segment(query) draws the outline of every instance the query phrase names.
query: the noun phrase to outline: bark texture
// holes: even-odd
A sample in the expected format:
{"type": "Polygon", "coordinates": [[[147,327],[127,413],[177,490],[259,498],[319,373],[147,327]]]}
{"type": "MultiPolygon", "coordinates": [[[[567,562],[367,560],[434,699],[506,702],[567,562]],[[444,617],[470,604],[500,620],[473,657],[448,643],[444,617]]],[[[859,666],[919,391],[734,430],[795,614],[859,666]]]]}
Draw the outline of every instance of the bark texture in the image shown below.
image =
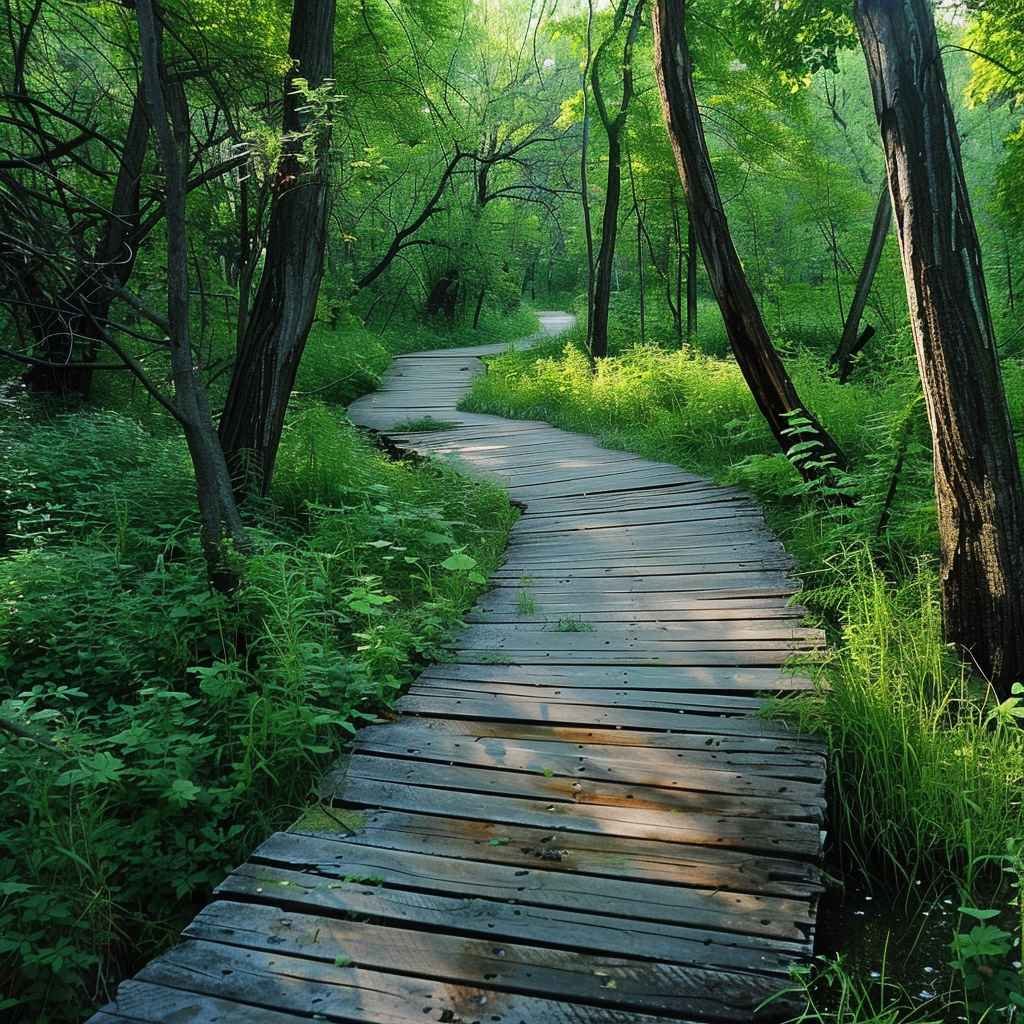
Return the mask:
{"type": "Polygon", "coordinates": [[[239,350],[220,427],[220,435],[237,491],[265,494],[269,490],[285,415],[301,356],[314,319],[323,273],[328,206],[328,177],[329,129],[323,124],[311,124],[308,104],[296,87],[300,78],[316,89],[333,76],[335,0],[293,0],[289,50],[294,65],[285,82],[283,126],[286,142],[276,179],[263,273],[239,350]],[[306,136],[313,131],[312,160],[303,163],[302,156],[311,150],[306,136]]]}
{"type": "Polygon", "coordinates": [[[653,13],[656,69],[668,131],[687,197],[690,221],[713,290],[722,313],[732,351],[757,404],[783,451],[788,453],[798,443],[804,456],[793,461],[805,479],[828,482],[846,461],[835,442],[803,404],[769,336],[734,245],[708,151],[693,83],[692,65],[685,29],[685,0],[656,0],[653,13]],[[812,454],[803,442],[817,442],[812,454]],[[803,424],[799,435],[792,432],[796,422],[803,424]]]}
{"type": "Polygon", "coordinates": [[[905,275],[914,339],[932,436],[941,556],[941,589],[946,635],[1005,695],[1013,681],[1024,677],[1024,498],[1019,464],[1000,371],[977,236],[963,172],[959,137],[949,99],[932,10],[927,0],[856,0],[855,17],[866,59],[887,165],[887,175],[905,275]]]}
{"type": "Polygon", "coordinates": [[[597,255],[594,283],[593,318],[590,345],[591,358],[603,358],[608,352],[608,333],[613,264],[617,239],[619,209],[622,187],[622,138],[628,112],[634,93],[634,77],[632,67],[632,56],[641,21],[644,0],[637,0],[631,19],[623,51],[622,65],[622,96],[617,110],[612,114],[604,98],[600,75],[603,53],[624,20],[629,0],[622,0],[616,11],[613,31],[598,50],[591,69],[591,84],[596,107],[608,139],[608,169],[600,244],[597,255]]]}

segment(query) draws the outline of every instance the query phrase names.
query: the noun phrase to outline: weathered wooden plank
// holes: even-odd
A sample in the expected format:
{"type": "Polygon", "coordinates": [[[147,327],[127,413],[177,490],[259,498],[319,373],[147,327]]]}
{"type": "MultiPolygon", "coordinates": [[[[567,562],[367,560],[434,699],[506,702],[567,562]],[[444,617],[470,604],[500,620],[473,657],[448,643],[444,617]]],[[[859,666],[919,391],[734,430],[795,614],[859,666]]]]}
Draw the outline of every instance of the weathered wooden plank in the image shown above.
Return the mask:
{"type": "Polygon", "coordinates": [[[422,694],[439,690],[451,691],[454,696],[471,697],[494,693],[526,699],[549,698],[562,702],[585,704],[593,706],[632,707],[660,710],[721,711],[757,713],[766,707],[764,698],[720,693],[697,693],[674,689],[648,690],[632,688],[616,689],[605,687],[574,687],[548,682],[540,685],[544,690],[538,691],[538,685],[518,685],[506,682],[453,680],[436,677],[425,679],[421,677],[413,686],[412,692],[422,694]]]}
{"type": "Polygon", "coordinates": [[[697,666],[780,667],[790,662],[797,650],[792,648],[766,649],[765,645],[756,648],[742,649],[737,645],[706,650],[659,652],[604,652],[582,651],[575,652],[531,651],[508,652],[483,650],[454,652],[454,662],[478,662],[486,658],[518,664],[555,665],[567,664],[592,665],[643,666],[666,665],[689,667],[697,666]]]}
{"type": "Polygon", "coordinates": [[[802,755],[822,757],[824,748],[822,739],[793,731],[775,736],[755,736],[731,735],[712,731],[713,721],[701,732],[698,722],[694,724],[695,731],[646,730],[616,727],[562,725],[541,720],[532,722],[514,718],[505,720],[491,718],[463,719],[447,716],[423,718],[406,716],[396,720],[396,724],[422,725],[433,729],[480,737],[488,736],[507,739],[527,739],[575,743],[581,746],[603,745],[645,749],[698,750],[721,754],[747,753],[761,755],[802,755]]]}
{"type": "Polygon", "coordinates": [[[423,681],[444,680],[461,681],[502,682],[520,685],[608,687],[613,688],[627,687],[633,691],[656,690],[693,691],[762,691],[769,692],[813,687],[813,683],[808,679],[774,669],[691,668],[683,669],[666,666],[634,667],[620,668],[564,665],[551,667],[484,664],[442,664],[427,667],[418,678],[423,681]]]}
{"type": "Polygon", "coordinates": [[[533,772],[501,770],[475,764],[465,765],[357,753],[350,760],[345,772],[348,778],[459,790],[468,794],[503,795],[576,805],[585,814],[593,807],[623,808],[631,812],[630,820],[644,821],[653,820],[660,814],[714,816],[723,827],[727,818],[751,819],[748,828],[773,835],[788,835],[787,829],[775,829],[777,822],[807,821],[820,822],[824,801],[820,798],[804,802],[787,794],[768,796],[752,793],[738,795],[720,788],[702,788],[694,781],[677,787],[659,786],[561,774],[547,766],[533,772]],[[634,818],[634,812],[652,812],[655,818],[643,813],[634,818]]]}
{"type": "MultiPolygon", "coordinates": [[[[567,756],[567,751],[576,755],[608,759],[625,769],[630,766],[658,768],[670,778],[690,766],[726,771],[741,770],[746,774],[789,780],[806,780],[820,786],[824,777],[824,768],[820,751],[813,745],[790,749],[776,742],[759,740],[760,749],[731,750],[705,744],[708,737],[697,734],[667,734],[655,738],[674,742],[662,746],[629,744],[628,738],[647,735],[626,730],[615,730],[614,737],[604,730],[585,730],[456,719],[406,717],[378,726],[369,726],[360,731],[358,743],[379,744],[392,743],[409,752],[454,744],[487,750],[494,741],[513,749],[533,751],[540,755],[567,756]],[[588,736],[591,742],[577,742],[588,736]]],[[[710,737],[720,744],[721,738],[710,737]]]]}
{"type": "Polygon", "coordinates": [[[486,821],[394,811],[368,812],[358,830],[346,835],[347,841],[364,845],[466,859],[482,859],[520,867],[541,865],[553,869],[621,878],[627,865],[632,879],[717,890],[786,896],[809,900],[822,890],[821,870],[812,863],[748,852],[618,837],[597,833],[571,833],[486,821]]]}
{"type": "Polygon", "coordinates": [[[481,819],[559,830],[597,832],[629,838],[646,839],[806,857],[818,857],[821,845],[818,824],[798,821],[775,821],[753,826],[754,819],[661,810],[635,809],[595,804],[582,805],[566,801],[546,801],[529,798],[477,793],[470,799],[465,791],[384,782],[348,776],[335,795],[350,805],[481,819]]]}
{"type": "Polygon", "coordinates": [[[528,501],[532,498],[557,497],[580,494],[587,494],[595,492],[632,491],[640,490],[653,486],[662,486],[666,483],[683,482],[691,478],[680,472],[669,469],[630,473],[625,473],[578,481],[548,482],[528,484],[509,483],[509,492],[514,496],[528,501]]]}
{"type": "Polygon", "coordinates": [[[584,725],[592,728],[613,729],[647,729],[656,731],[710,733],[720,737],[741,736],[798,743],[801,738],[793,729],[783,724],[741,714],[650,711],[639,709],[585,707],[569,703],[562,703],[546,694],[544,700],[493,695],[486,698],[472,698],[419,695],[413,692],[401,698],[397,703],[398,710],[411,714],[434,714],[448,717],[475,718],[555,725],[584,725]]]}
{"type": "Polygon", "coordinates": [[[518,868],[491,861],[473,860],[370,847],[334,838],[278,832],[263,842],[252,855],[253,861],[345,881],[372,879],[373,885],[453,896],[509,901],[518,905],[554,908],[652,922],[686,922],[689,926],[756,936],[763,935],[802,941],[813,923],[806,900],[739,893],[726,894],[628,879],[629,867],[625,864],[622,878],[592,877],[545,869],[544,865],[518,868]]]}
{"type": "Polygon", "coordinates": [[[450,641],[450,645],[469,649],[480,646],[552,644],[555,650],[563,643],[575,643],[585,649],[592,646],[616,646],[624,643],[647,644],[703,643],[710,640],[716,641],[777,640],[817,646],[824,640],[823,630],[795,625],[787,620],[769,620],[761,622],[711,622],[646,625],[612,624],[586,626],[570,616],[559,620],[562,628],[551,628],[525,623],[515,623],[499,626],[477,624],[464,628],[450,641]]]}
{"type": "MultiPolygon", "coordinates": [[[[270,1009],[248,1002],[239,1002],[207,996],[196,992],[131,980],[120,984],[116,997],[102,1012],[91,1019],[90,1024],[106,1024],[110,1022],[136,1022],[142,1024],[168,1024],[181,1021],[190,1024],[294,1024],[309,1019],[308,1014],[298,1014],[276,1009],[270,1009]]],[[[367,1020],[356,1017],[349,1020],[367,1020]]]]}
{"type": "Polygon", "coordinates": [[[613,564],[580,566],[564,561],[560,563],[510,563],[493,574],[492,579],[497,582],[522,586],[522,579],[524,575],[533,583],[540,584],[588,579],[603,580],[615,577],[647,577],[668,575],[718,573],[724,571],[785,571],[792,566],[788,557],[754,551],[749,551],[746,558],[725,552],[719,555],[705,553],[703,558],[696,554],[638,562],[627,556],[609,559],[613,564]]]}
{"type": "Polygon", "coordinates": [[[576,600],[569,591],[557,591],[538,596],[530,585],[517,588],[507,587],[495,588],[483,596],[475,606],[480,613],[508,609],[520,610],[521,600],[520,593],[524,592],[542,611],[561,612],[567,615],[576,612],[623,611],[664,612],[733,609],[766,610],[791,609],[791,591],[774,594],[761,592],[731,591],[726,593],[710,591],[620,593],[606,594],[595,591],[584,591],[576,600]]]}
{"type": "Polygon", "coordinates": [[[654,544],[639,550],[629,547],[619,549],[617,544],[607,542],[614,539],[614,534],[599,538],[585,537],[587,541],[598,539],[604,541],[599,552],[586,553],[574,543],[575,554],[564,554],[559,557],[537,557],[530,552],[529,547],[509,550],[499,572],[524,567],[522,571],[528,575],[534,570],[558,570],[562,568],[608,568],[629,564],[638,566],[711,561],[730,556],[740,561],[759,558],[784,557],[786,553],[780,544],[759,537],[747,538],[728,538],[723,541],[713,538],[706,542],[690,539],[674,544],[654,544]]]}
{"type": "MultiPolygon", "coordinates": [[[[695,927],[613,917],[469,897],[442,896],[352,882],[260,864],[246,864],[230,874],[215,892],[222,898],[257,900],[310,915],[362,915],[382,924],[427,926],[443,932],[543,945],[582,952],[693,965],[714,965],[732,969],[779,971],[788,958],[806,955],[807,943],[727,932],[711,932],[695,927]]],[[[203,922],[203,914],[184,933],[187,937],[205,938],[196,926],[203,922]]],[[[305,940],[315,946],[319,939],[313,930],[305,940]]]]}
{"type": "MultiPolygon", "coordinates": [[[[701,791],[793,799],[805,805],[820,805],[821,789],[819,781],[801,782],[758,771],[759,766],[750,758],[740,763],[724,766],[701,752],[645,752],[648,756],[633,760],[619,748],[587,748],[581,753],[574,745],[554,742],[544,744],[484,738],[473,739],[419,730],[372,727],[356,738],[355,749],[362,753],[440,761],[447,764],[474,765],[515,771],[557,775],[564,778],[613,780],[619,783],[668,789],[696,789],[701,791]]],[[[769,763],[769,767],[779,772],[779,766],[769,763]]]]}
{"type": "Polygon", "coordinates": [[[659,508],[645,510],[635,509],[619,512],[580,512],[576,514],[523,519],[512,529],[515,538],[534,537],[614,529],[644,525],[659,525],[689,522],[719,522],[732,519],[763,521],[760,511],[753,504],[737,502],[706,504],[694,503],[684,506],[665,509],[659,508]]]}

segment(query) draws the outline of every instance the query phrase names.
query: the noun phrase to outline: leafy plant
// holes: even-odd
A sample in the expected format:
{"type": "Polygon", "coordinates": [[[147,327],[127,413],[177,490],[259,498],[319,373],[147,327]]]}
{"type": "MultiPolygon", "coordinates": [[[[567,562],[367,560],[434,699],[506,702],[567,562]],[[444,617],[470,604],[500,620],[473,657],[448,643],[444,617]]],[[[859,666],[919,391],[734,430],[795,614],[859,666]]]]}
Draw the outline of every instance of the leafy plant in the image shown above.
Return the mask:
{"type": "Polygon", "coordinates": [[[970,1009],[979,1012],[994,1011],[1003,1014],[1011,1008],[1018,1012],[1024,1005],[1024,982],[1019,971],[1009,965],[1009,957],[1015,945],[1014,934],[991,922],[1001,914],[998,909],[984,909],[968,906],[960,906],[959,913],[978,922],[967,931],[957,933],[950,944],[954,957],[951,963],[961,978],[970,1009]]]}

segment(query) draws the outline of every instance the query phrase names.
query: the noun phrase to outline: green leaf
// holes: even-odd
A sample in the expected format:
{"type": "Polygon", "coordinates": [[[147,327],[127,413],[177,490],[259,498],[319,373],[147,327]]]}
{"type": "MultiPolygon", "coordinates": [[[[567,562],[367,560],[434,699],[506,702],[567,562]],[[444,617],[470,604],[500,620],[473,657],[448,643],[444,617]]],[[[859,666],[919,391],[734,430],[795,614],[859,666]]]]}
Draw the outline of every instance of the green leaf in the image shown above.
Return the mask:
{"type": "Polygon", "coordinates": [[[168,797],[174,803],[181,806],[194,802],[201,792],[201,788],[191,781],[183,778],[177,778],[171,785],[168,790],[168,797]]]}
{"type": "Polygon", "coordinates": [[[965,906],[958,907],[958,912],[964,915],[980,921],[985,921],[999,916],[1000,911],[996,909],[984,909],[965,906]]]}
{"type": "Polygon", "coordinates": [[[473,570],[477,565],[477,560],[461,551],[456,551],[441,563],[442,567],[454,572],[473,570]]]}

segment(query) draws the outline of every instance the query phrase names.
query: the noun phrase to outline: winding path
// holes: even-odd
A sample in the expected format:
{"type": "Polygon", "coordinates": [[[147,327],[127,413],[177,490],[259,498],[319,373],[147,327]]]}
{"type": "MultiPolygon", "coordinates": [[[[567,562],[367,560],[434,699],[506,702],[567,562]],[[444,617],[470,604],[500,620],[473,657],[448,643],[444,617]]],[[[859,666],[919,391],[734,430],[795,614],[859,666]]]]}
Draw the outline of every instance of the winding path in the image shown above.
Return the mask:
{"type": "MultiPolygon", "coordinates": [[[[757,716],[764,696],[810,686],[781,667],[793,653],[821,646],[821,633],[802,627],[786,554],[744,493],[541,424],[456,411],[491,346],[421,353],[397,358],[380,391],[352,405],[353,421],[383,431],[404,450],[457,458],[468,468],[501,481],[524,508],[502,566],[453,643],[452,660],[428,668],[400,701],[398,721],[362,729],[349,762],[327,781],[332,800],[363,815],[354,833],[289,831],[272,836],[228,877],[173,950],[147,966],[94,1021],[282,1024],[306,1019],[393,1024],[431,1021],[458,1024],[643,1024],[655,1021],[750,1021],[762,1000],[785,985],[788,967],[812,951],[824,804],[824,761],[819,743],[757,716]],[[399,433],[394,424],[428,416],[453,425],[441,432],[399,433]]],[[[564,314],[543,314],[545,333],[567,326],[564,314]]]]}

